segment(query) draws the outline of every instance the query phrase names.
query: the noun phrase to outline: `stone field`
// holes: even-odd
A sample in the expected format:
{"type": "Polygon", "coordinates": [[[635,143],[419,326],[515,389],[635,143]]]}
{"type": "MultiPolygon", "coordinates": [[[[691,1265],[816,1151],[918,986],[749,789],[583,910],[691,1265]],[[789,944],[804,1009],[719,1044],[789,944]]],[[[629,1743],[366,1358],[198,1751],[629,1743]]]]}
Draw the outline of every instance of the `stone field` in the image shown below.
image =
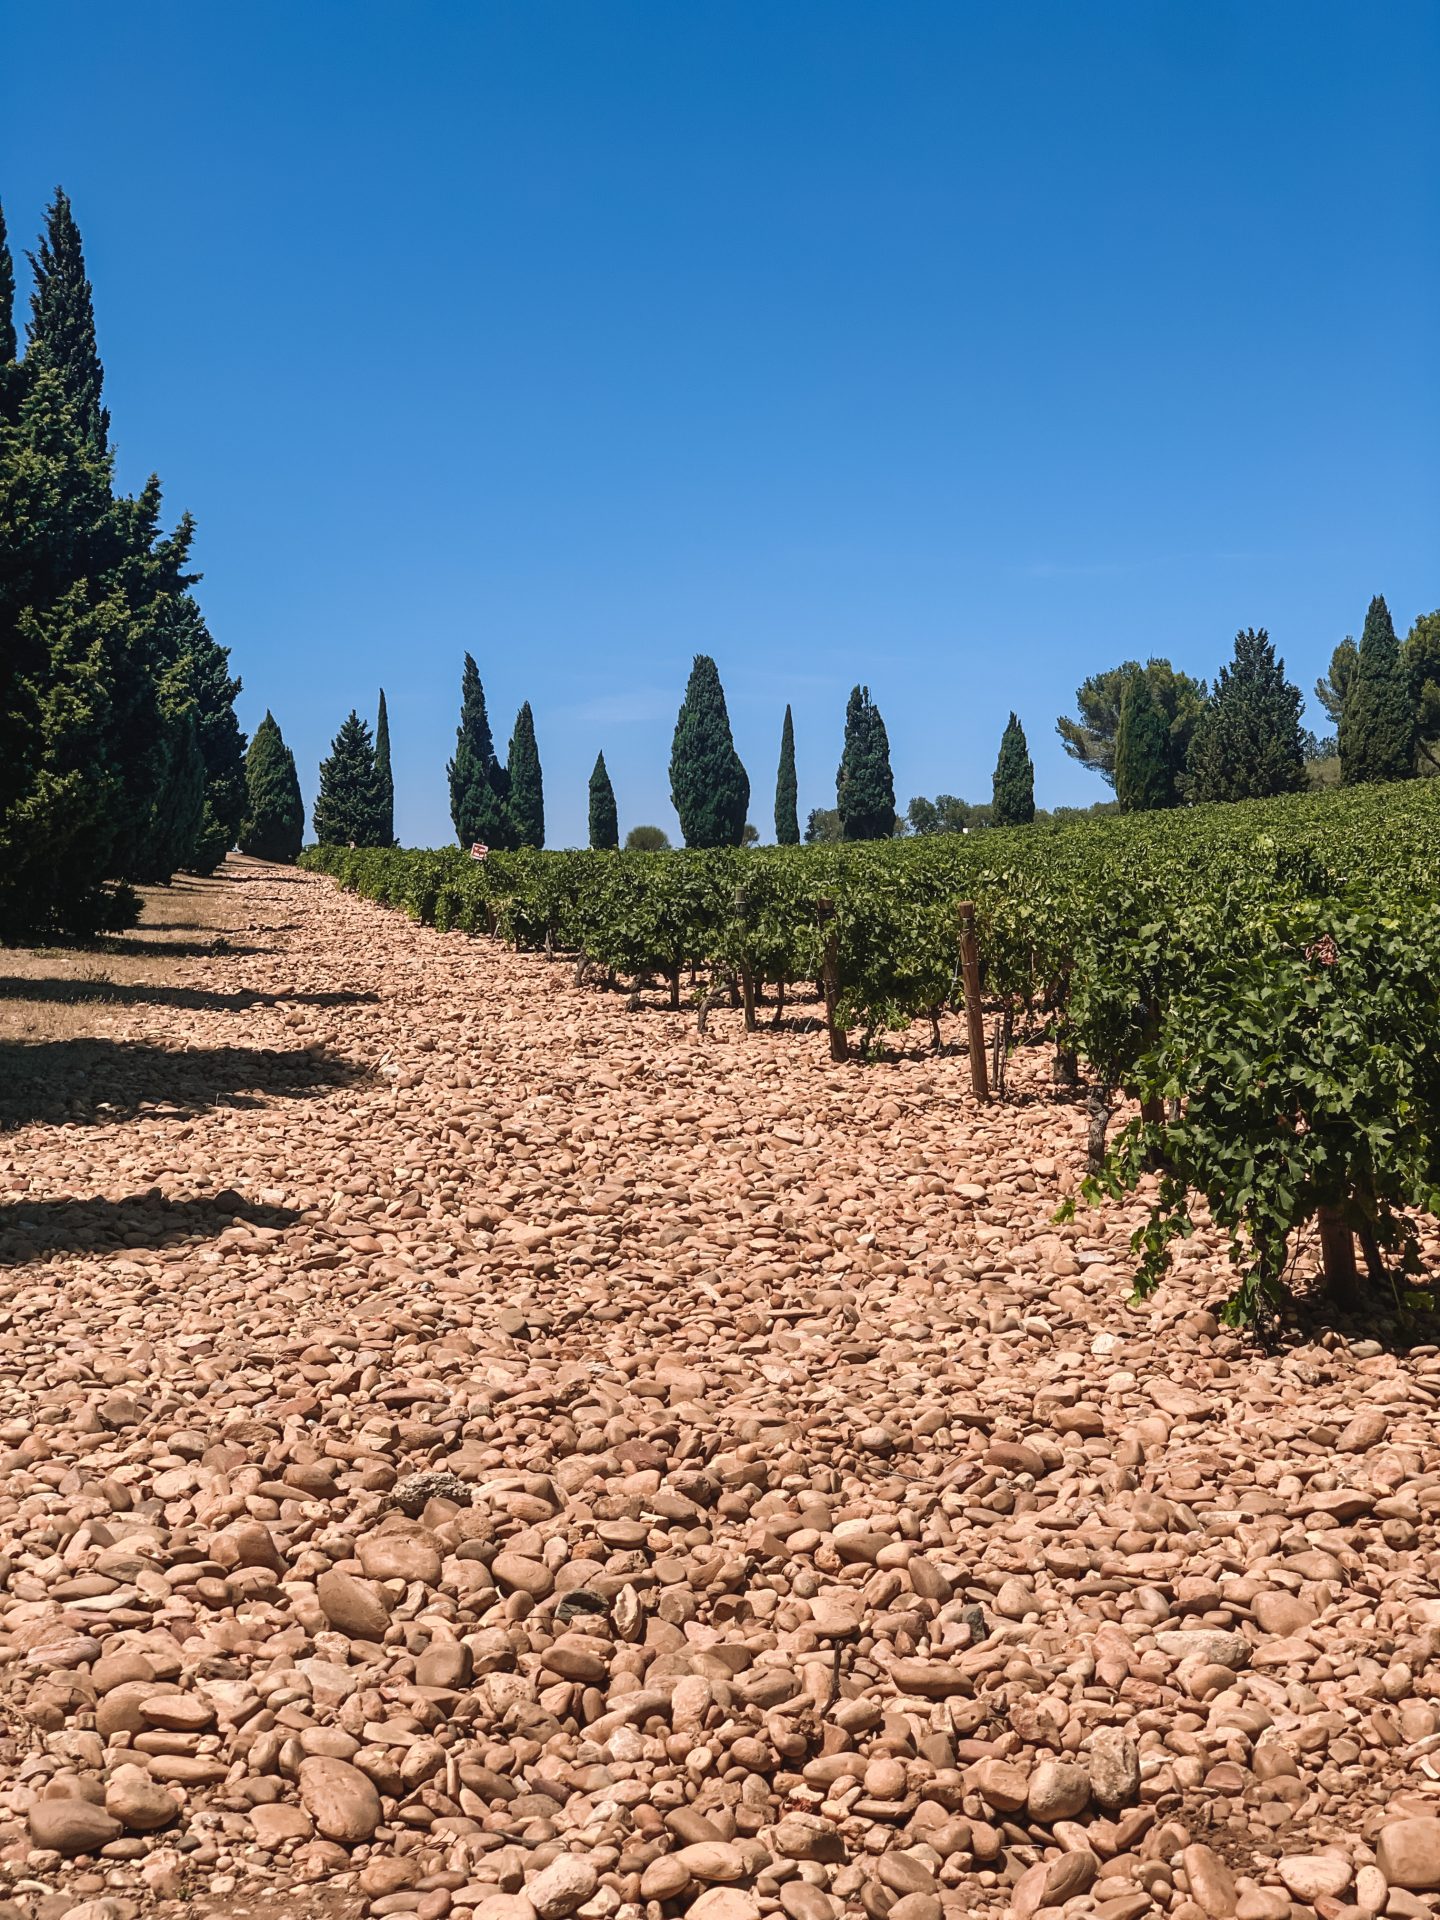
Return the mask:
{"type": "Polygon", "coordinates": [[[1420,1920],[1440,1907],[1440,1348],[1387,1346],[1344,1324],[1265,1345],[1218,1322],[1229,1270],[1217,1237],[1198,1232],[1154,1302],[1128,1305],[1132,1209],[1052,1220],[1084,1162],[1085,1107],[1052,1094],[1043,1047],[1020,1051],[1007,1104],[976,1106],[955,1021],[938,1057],[907,1035],[876,1065],[831,1065],[810,1005],[760,1033],[575,984],[571,965],[421,928],[304,873],[233,860],[219,878],[151,895],[145,929],[98,956],[0,953],[0,1920],[132,1920],[152,1912],[276,1920],[674,1920],[953,1920],[972,1914],[1137,1920],[1420,1920]]]}

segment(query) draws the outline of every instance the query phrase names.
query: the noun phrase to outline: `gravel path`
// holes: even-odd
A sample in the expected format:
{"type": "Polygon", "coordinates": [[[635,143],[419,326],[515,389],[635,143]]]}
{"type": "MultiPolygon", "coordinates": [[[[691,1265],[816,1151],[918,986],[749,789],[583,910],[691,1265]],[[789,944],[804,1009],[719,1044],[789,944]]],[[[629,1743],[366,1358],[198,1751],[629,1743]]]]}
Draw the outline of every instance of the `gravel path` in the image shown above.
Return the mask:
{"type": "Polygon", "coordinates": [[[573,985],[570,967],[419,928],[305,875],[234,862],[223,893],[233,925],[169,950],[165,985],[128,987],[65,1067],[7,1049],[0,1132],[0,1920],[126,1920],[155,1908],[218,1915],[741,1920],[907,1920],[1057,1909],[1107,1920],[1423,1916],[1440,1907],[1440,1352],[1329,1336],[1267,1354],[1216,1323],[1225,1267],[1203,1233],[1155,1303],[1129,1309],[1124,1215],[1050,1224],[1083,1154],[1084,1111],[1048,1096],[1039,1049],[1020,1061],[1012,1104],[978,1111],[959,1055],[833,1067],[814,1032],[744,1033],[728,1012],[709,1026],[573,985]]]}

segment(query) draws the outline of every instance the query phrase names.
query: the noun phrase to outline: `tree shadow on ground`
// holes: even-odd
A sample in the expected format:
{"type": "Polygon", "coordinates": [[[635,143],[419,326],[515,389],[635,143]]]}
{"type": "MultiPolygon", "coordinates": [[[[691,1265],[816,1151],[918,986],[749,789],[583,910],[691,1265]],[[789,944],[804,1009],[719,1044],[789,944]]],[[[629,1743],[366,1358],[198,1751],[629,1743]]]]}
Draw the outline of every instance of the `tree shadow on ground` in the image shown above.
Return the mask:
{"type": "Polygon", "coordinates": [[[63,1004],[96,1003],[163,1006],[202,1011],[243,1011],[258,1007],[298,1007],[335,1008],[378,1002],[378,993],[353,991],[268,993],[247,990],[225,993],[199,988],[97,980],[0,976],[0,1000],[14,999],[63,1004]]]}
{"type": "Polygon", "coordinates": [[[315,1097],[329,1089],[366,1080],[369,1068],[326,1052],[225,1047],[173,1049],[149,1043],[90,1037],[34,1042],[0,1040],[0,1132],[35,1122],[57,1125],[115,1124],[145,1110],[179,1118],[219,1106],[253,1109],[269,1099],[315,1097]]]}
{"type": "Polygon", "coordinates": [[[252,957],[273,952],[271,947],[231,941],[225,934],[218,933],[210,939],[167,940],[162,943],[132,934],[104,936],[93,942],[72,944],[81,951],[117,958],[158,960],[224,957],[252,957]]]}
{"type": "Polygon", "coordinates": [[[281,1229],[295,1224],[303,1217],[290,1209],[251,1203],[232,1191],[170,1202],[153,1190],[115,1200],[98,1197],[34,1198],[0,1206],[0,1267],[21,1265],[49,1253],[111,1252],[214,1239],[227,1228],[242,1223],[254,1227],[281,1229]]]}

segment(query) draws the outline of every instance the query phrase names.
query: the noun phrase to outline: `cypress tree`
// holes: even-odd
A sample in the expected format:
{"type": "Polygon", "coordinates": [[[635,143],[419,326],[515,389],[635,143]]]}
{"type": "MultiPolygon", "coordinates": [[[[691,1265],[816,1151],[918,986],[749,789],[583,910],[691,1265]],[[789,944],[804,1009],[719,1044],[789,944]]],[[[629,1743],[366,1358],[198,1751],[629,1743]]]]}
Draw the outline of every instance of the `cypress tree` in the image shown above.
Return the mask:
{"type": "Polygon", "coordinates": [[[373,740],[368,726],[352,708],[333,741],[331,753],[320,765],[318,790],[312,815],[317,840],[323,845],[367,847],[379,844],[380,796],[373,740]]]}
{"type": "Polygon", "coordinates": [[[79,427],[102,455],[108,448],[109,412],[102,406],[103,370],[98,353],[91,284],[86,273],[81,239],[67,195],[58,187],[46,216],[46,228],[36,252],[29,255],[34,279],[32,317],[27,334],[31,355],[39,355],[37,364],[52,367],[59,373],[66,397],[74,408],[79,427]]]}
{"type": "Polygon", "coordinates": [[[542,773],[531,708],[527,700],[519,710],[507,753],[508,803],[513,845],[543,849],[545,836],[542,773]]]}
{"type": "Polygon", "coordinates": [[[895,797],[886,727],[877,706],[871,700],[868,687],[855,686],[848,700],[842,754],[837,773],[837,805],[843,838],[850,841],[873,840],[892,837],[895,827],[895,797]]]}
{"type": "Polygon", "coordinates": [[[696,654],[676,724],[670,766],[671,795],[687,847],[740,846],[747,816],[750,790],[748,777],[734,746],[723,689],[714,659],[696,654]]]}
{"type": "Polygon", "coordinates": [[[619,845],[617,808],[614,792],[602,752],[598,753],[589,783],[588,835],[590,848],[600,850],[615,850],[619,845]]]}
{"type": "Polygon", "coordinates": [[[993,824],[998,827],[1027,824],[1034,820],[1034,771],[1023,728],[1012,710],[1001,742],[993,780],[993,824]]]}
{"type": "Polygon", "coordinates": [[[1115,747],[1114,782],[1116,797],[1122,812],[1139,812],[1167,807],[1172,803],[1173,793],[1168,758],[1168,730],[1145,675],[1137,671],[1128,678],[1122,697],[1115,747]]]}
{"type": "Polygon", "coordinates": [[[495,755],[482,684],[473,657],[467,652],[464,657],[461,715],[455,754],[448,766],[452,819],[459,844],[467,847],[477,842],[501,849],[509,844],[511,831],[504,805],[504,775],[495,755]]]}
{"type": "Polygon", "coordinates": [[[1343,784],[1403,779],[1415,772],[1416,709],[1410,671],[1403,659],[1385,600],[1377,595],[1370,603],[1340,715],[1339,744],[1343,784]]]}
{"type": "Polygon", "coordinates": [[[776,840],[778,845],[797,845],[800,841],[797,806],[798,798],[793,721],[791,707],[787,704],[784,718],[775,799],[774,819],[776,840]]]}
{"type": "Polygon", "coordinates": [[[16,365],[18,346],[14,313],[15,285],[13,258],[9,247],[3,205],[0,205],[0,423],[12,417],[13,408],[18,398],[19,369],[16,365]]]}
{"type": "Polygon", "coordinates": [[[245,740],[233,707],[243,683],[228,672],[229,651],[215,642],[194,599],[186,594],[177,609],[178,647],[194,709],[199,749],[204,768],[204,794],[201,825],[191,854],[182,864],[191,872],[212,873],[236,842],[246,813],[245,740]]]}
{"type": "Polygon", "coordinates": [[[285,744],[272,714],[268,710],[251,741],[245,760],[247,811],[240,833],[240,849],[247,854],[272,861],[293,862],[303,842],[304,812],[293,753],[285,744]]]}
{"type": "Polygon", "coordinates": [[[1300,721],[1302,694],[1284,678],[1284,660],[1277,660],[1266,630],[1246,629],[1237,634],[1233,661],[1222,668],[1191,743],[1191,795],[1197,802],[1245,800],[1299,791],[1307,784],[1300,721]]]}
{"type": "Polygon", "coordinates": [[[395,845],[394,822],[394,789],[387,707],[383,687],[379,692],[374,752],[377,783],[376,845],[391,847],[395,845]]]}

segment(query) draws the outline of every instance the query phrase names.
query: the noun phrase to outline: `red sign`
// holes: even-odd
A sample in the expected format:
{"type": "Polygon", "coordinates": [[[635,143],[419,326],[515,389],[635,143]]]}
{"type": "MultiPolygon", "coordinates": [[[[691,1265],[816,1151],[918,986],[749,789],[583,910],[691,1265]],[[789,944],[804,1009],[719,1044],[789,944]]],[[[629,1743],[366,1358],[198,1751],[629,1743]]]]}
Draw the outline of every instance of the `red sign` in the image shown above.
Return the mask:
{"type": "Polygon", "coordinates": [[[470,857],[475,860],[483,860],[488,856],[489,848],[485,844],[477,842],[473,844],[470,850],[470,857]]]}

